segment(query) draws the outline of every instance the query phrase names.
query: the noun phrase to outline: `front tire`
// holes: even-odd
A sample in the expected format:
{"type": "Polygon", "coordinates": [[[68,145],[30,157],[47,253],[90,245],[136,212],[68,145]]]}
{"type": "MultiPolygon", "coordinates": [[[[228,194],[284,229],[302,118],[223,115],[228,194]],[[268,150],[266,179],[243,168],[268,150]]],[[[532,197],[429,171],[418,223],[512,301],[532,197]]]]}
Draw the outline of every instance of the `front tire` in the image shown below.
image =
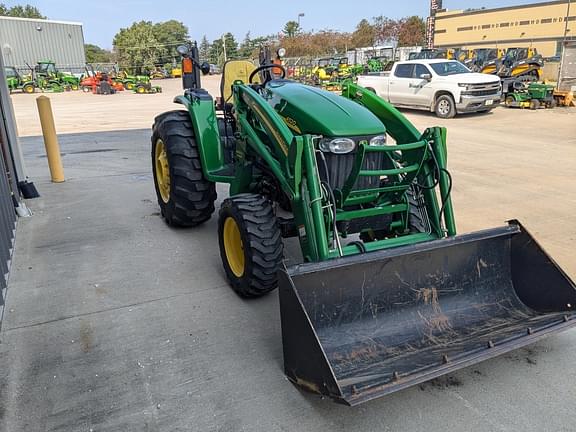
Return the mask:
{"type": "Polygon", "coordinates": [[[435,112],[438,117],[446,119],[453,118],[456,114],[456,109],[454,100],[451,95],[444,94],[439,96],[436,100],[435,108],[435,112]]]}
{"type": "Polygon", "coordinates": [[[263,296],[278,287],[277,272],[282,263],[283,255],[283,246],[280,228],[272,206],[271,202],[261,195],[253,194],[240,194],[224,200],[219,213],[218,231],[220,254],[227,277],[234,291],[242,297],[251,298],[263,296]]]}
{"type": "Polygon", "coordinates": [[[215,184],[204,177],[198,146],[195,140],[193,128],[188,112],[179,110],[165,113],[157,117],[153,126],[152,143],[152,163],[155,188],[162,215],[168,224],[173,226],[190,227],[199,225],[208,220],[214,211],[214,202],[216,198],[215,184]]]}

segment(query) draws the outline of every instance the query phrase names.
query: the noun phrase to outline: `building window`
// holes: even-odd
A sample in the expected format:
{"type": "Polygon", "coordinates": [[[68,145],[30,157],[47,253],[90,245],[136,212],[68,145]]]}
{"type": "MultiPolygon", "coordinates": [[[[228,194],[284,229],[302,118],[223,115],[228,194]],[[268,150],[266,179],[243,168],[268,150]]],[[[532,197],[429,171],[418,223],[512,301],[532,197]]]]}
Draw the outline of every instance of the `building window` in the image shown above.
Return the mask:
{"type": "Polygon", "coordinates": [[[459,32],[464,31],[470,31],[474,28],[471,26],[467,26],[465,27],[461,27],[457,28],[458,33],[459,32]]]}
{"type": "Polygon", "coordinates": [[[540,23],[543,24],[553,23],[552,22],[552,18],[548,18],[546,19],[542,19],[540,23]]]}
{"type": "Polygon", "coordinates": [[[436,31],[433,33],[438,34],[446,33],[446,29],[442,29],[438,30],[434,30],[436,31]]]}
{"type": "Polygon", "coordinates": [[[504,23],[500,23],[500,27],[509,27],[510,23],[506,22],[504,23]]]}
{"type": "Polygon", "coordinates": [[[490,29],[491,27],[491,25],[489,24],[485,24],[487,25],[482,25],[482,29],[490,29]]]}
{"type": "MultiPolygon", "coordinates": [[[[521,26],[525,25],[529,25],[530,23],[530,21],[528,20],[524,20],[526,21],[520,21],[519,24],[521,26]]],[[[533,24],[533,21],[532,22],[533,24]]]]}

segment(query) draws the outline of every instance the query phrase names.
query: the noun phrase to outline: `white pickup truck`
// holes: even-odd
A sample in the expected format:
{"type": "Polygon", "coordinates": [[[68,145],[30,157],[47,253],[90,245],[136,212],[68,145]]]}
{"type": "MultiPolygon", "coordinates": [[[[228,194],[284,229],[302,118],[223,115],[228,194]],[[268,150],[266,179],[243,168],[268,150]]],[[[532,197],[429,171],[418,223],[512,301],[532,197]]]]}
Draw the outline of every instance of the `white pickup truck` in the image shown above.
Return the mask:
{"type": "Polygon", "coordinates": [[[488,112],[499,104],[501,97],[501,86],[499,77],[492,75],[471,72],[468,68],[458,61],[441,59],[421,59],[394,63],[390,72],[386,72],[375,75],[364,75],[358,77],[358,84],[374,91],[376,94],[399,108],[421,109],[435,112],[438,117],[445,118],[454,117],[457,113],[478,112],[488,112]]]}

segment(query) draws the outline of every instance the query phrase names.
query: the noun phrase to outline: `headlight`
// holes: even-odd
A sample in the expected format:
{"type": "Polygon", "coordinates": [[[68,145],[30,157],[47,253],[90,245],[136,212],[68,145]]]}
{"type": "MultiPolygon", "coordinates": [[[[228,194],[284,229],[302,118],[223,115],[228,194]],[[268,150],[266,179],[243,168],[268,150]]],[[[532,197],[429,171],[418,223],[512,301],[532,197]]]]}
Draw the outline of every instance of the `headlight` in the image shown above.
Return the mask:
{"type": "Polygon", "coordinates": [[[458,86],[460,87],[464,87],[462,88],[468,89],[469,84],[465,83],[459,83],[458,86]]]}
{"type": "Polygon", "coordinates": [[[181,55],[187,55],[189,52],[189,47],[185,45],[181,45],[176,48],[177,52],[181,55]]]}
{"type": "Polygon", "coordinates": [[[319,145],[319,149],[324,152],[330,152],[336,154],[344,154],[352,152],[355,148],[355,143],[352,139],[348,138],[343,138],[327,139],[325,138],[320,141],[319,145]]]}
{"type": "Polygon", "coordinates": [[[370,139],[369,144],[371,146],[382,146],[386,145],[386,136],[384,135],[378,135],[380,136],[376,136],[370,139]]]}

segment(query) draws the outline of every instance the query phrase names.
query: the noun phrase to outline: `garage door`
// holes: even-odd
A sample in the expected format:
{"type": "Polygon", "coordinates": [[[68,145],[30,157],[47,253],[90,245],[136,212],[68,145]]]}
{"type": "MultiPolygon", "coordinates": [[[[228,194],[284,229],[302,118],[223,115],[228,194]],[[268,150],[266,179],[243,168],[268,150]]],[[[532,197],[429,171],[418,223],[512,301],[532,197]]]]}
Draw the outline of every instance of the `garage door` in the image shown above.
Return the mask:
{"type": "Polygon", "coordinates": [[[0,146],[0,314],[3,309],[6,291],[8,273],[13,247],[16,220],[16,216],[12,199],[10,187],[6,173],[5,160],[0,146]]]}

